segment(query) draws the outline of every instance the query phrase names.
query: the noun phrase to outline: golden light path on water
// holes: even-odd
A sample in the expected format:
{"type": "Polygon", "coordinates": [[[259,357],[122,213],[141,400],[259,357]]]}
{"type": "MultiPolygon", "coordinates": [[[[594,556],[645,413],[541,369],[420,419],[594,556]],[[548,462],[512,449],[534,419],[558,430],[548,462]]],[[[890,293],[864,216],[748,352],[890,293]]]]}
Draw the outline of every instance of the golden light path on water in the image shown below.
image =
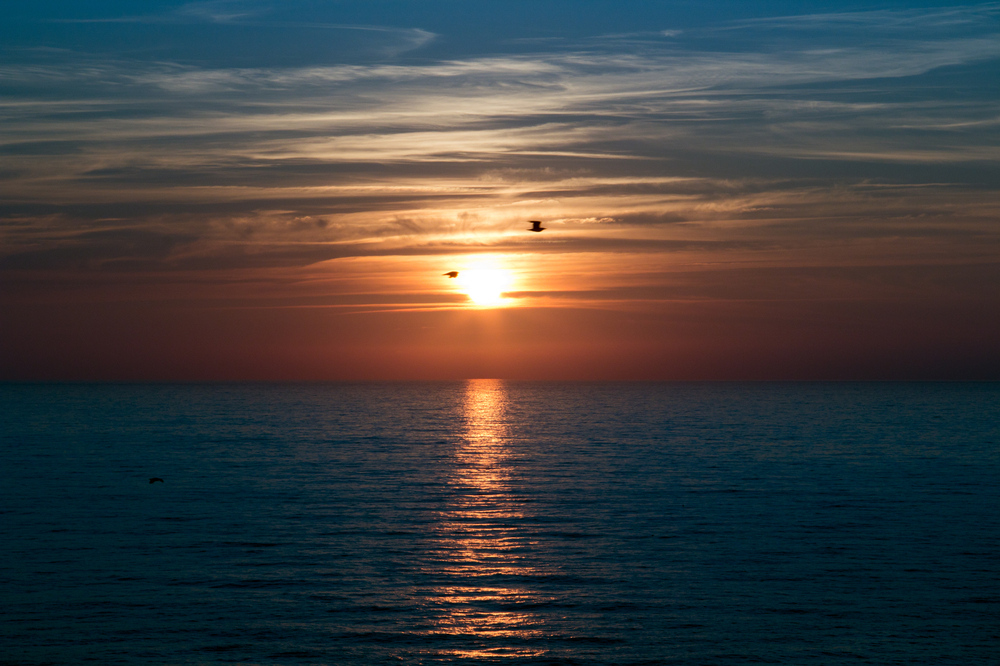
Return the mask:
{"type": "Polygon", "coordinates": [[[441,550],[447,554],[443,572],[448,579],[466,582],[437,590],[445,611],[439,617],[434,633],[476,636],[475,648],[466,647],[450,650],[446,654],[463,659],[514,658],[540,655],[546,651],[523,645],[541,636],[541,619],[535,614],[518,609],[523,605],[540,602],[541,594],[521,584],[515,587],[496,582],[506,576],[516,576],[519,583],[536,574],[520,553],[527,540],[516,524],[521,516],[519,500],[512,491],[510,482],[511,434],[507,416],[508,397],[502,380],[469,380],[466,386],[463,409],[465,435],[455,451],[455,473],[451,481],[454,492],[454,502],[440,517],[441,550]]]}

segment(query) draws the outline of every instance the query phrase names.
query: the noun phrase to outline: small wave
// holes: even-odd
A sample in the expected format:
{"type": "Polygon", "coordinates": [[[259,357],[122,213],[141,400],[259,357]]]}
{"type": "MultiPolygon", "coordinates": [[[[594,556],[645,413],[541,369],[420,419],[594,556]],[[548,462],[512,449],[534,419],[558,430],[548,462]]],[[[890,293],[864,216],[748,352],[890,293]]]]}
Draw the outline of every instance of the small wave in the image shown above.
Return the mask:
{"type": "Polygon", "coordinates": [[[241,644],[231,644],[229,645],[223,645],[207,646],[200,648],[200,651],[217,653],[228,652],[244,649],[248,646],[241,644]]]}

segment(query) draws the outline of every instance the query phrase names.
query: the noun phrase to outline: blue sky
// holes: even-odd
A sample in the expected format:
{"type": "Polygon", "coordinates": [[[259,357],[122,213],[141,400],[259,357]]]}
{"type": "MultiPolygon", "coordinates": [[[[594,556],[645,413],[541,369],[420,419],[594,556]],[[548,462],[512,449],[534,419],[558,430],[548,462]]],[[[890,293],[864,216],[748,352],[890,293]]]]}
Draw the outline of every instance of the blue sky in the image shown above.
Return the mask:
{"type": "MultiPolygon", "coordinates": [[[[5,6],[0,38],[0,267],[19,302],[57,298],[177,303],[177,285],[197,283],[202,294],[233,293],[233,284],[279,284],[266,303],[242,293],[241,307],[328,307],[367,313],[455,309],[456,295],[421,278],[427,266],[483,253],[499,258],[521,277],[512,299],[521,309],[643,313],[637,348],[652,354],[668,318],[664,303],[773,303],[780,294],[797,303],[909,303],[906,317],[867,328],[912,330],[911,320],[936,321],[941,313],[919,304],[967,302],[969,319],[929,338],[997,360],[988,340],[996,322],[974,318],[996,301],[1000,162],[1000,4],[771,2],[225,2],[175,3],[21,3],[5,6]],[[156,286],[124,297],[119,276],[136,275],[156,286]],[[94,288],[85,296],[62,296],[59,285],[81,277],[94,288]],[[545,244],[520,232],[526,219],[546,219],[545,244]],[[542,259],[560,271],[541,285],[535,268],[542,259]],[[346,274],[371,276],[365,288],[337,281],[346,274]]],[[[810,319],[795,305],[796,314],[768,316],[798,332],[810,319]]],[[[851,338],[844,316],[823,310],[818,316],[851,338]]],[[[25,315],[21,336],[42,324],[25,315]]]]}

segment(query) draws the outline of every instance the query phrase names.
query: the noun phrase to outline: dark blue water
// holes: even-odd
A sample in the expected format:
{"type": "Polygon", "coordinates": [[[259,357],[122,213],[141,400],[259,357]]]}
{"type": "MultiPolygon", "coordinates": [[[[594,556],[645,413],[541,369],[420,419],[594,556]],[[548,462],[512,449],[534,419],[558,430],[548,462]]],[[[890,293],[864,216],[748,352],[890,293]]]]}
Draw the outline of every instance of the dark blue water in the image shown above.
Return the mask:
{"type": "Polygon", "coordinates": [[[511,663],[552,664],[997,664],[1000,652],[1000,384],[549,384],[476,382],[417,384],[172,386],[0,385],[2,484],[0,491],[0,663],[256,664],[511,663]]]}

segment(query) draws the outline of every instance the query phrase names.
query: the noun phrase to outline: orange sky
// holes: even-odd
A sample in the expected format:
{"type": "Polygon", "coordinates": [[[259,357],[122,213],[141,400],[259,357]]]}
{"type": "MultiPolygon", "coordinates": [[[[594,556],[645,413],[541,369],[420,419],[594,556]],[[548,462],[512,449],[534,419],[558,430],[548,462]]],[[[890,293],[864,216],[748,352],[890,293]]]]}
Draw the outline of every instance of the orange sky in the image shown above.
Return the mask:
{"type": "MultiPolygon", "coordinates": [[[[529,252],[505,254],[367,257],[326,261],[303,268],[276,268],[188,274],[180,281],[174,273],[54,278],[57,284],[20,283],[5,292],[5,311],[12,325],[3,327],[6,376],[35,379],[213,380],[442,379],[491,376],[527,379],[844,379],[989,377],[997,368],[995,333],[1000,329],[996,267],[983,263],[963,267],[839,265],[802,256],[793,266],[773,250],[739,254],[740,260],[712,251],[592,253],[529,252]],[[510,273],[513,288],[498,306],[478,306],[442,270],[474,268],[479,264],[510,273]]],[[[529,241],[540,248],[561,243],[557,225],[529,241]]]]}

